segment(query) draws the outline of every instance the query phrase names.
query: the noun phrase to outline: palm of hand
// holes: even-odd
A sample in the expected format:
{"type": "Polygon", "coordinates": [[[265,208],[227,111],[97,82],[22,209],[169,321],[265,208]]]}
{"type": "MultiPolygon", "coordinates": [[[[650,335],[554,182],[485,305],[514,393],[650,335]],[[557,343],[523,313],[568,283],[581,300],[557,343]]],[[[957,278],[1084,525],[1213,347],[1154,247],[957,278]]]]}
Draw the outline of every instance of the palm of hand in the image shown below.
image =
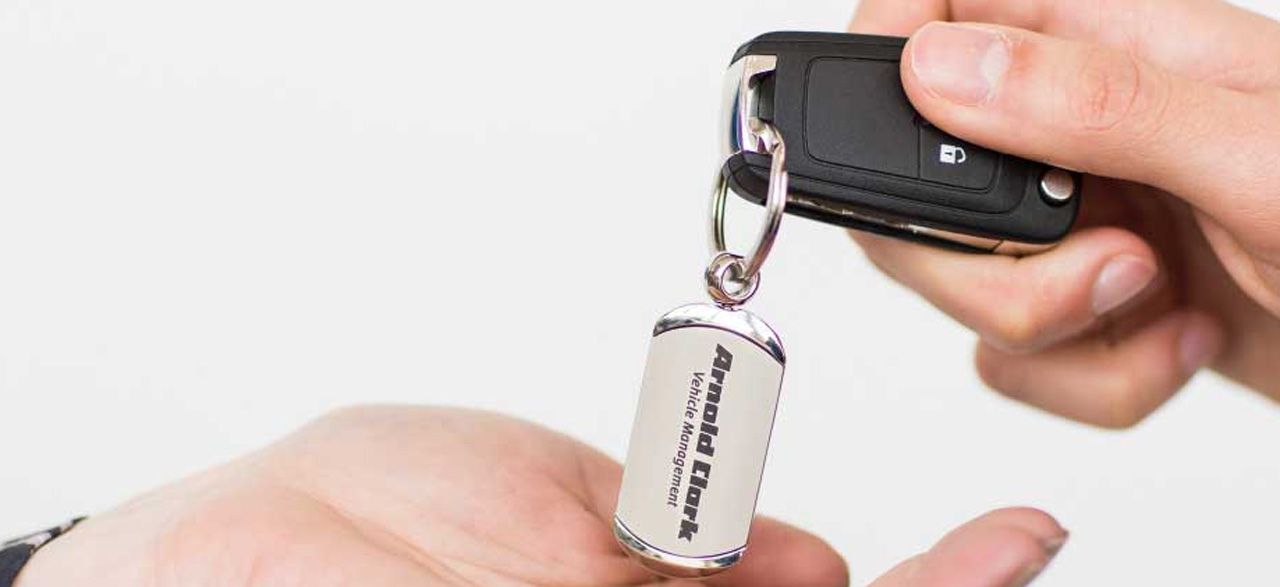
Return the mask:
{"type": "MultiPolygon", "coordinates": [[[[45,587],[90,584],[101,587],[240,587],[581,586],[694,587],[695,583],[657,579],[626,558],[613,540],[610,521],[621,474],[618,464],[574,440],[533,425],[494,414],[434,408],[380,407],[348,409],[320,420],[269,449],[159,490],[84,523],[38,552],[15,587],[45,587]]],[[[1041,571],[1066,540],[1066,532],[1052,518],[1036,510],[1017,508],[991,512],[954,530],[926,552],[911,558],[877,580],[872,587],[1020,587],[1041,571]]],[[[845,587],[850,581],[842,558],[816,536],[762,517],[753,523],[750,554],[739,566],[707,581],[708,586],[763,587],[845,587]]]]}
{"type": "MultiPolygon", "coordinates": [[[[231,534],[214,542],[240,545],[239,570],[218,584],[231,586],[344,585],[352,582],[371,585],[636,585],[648,579],[614,546],[603,514],[608,511],[609,495],[595,495],[592,479],[613,474],[609,460],[547,430],[496,417],[463,412],[434,411],[425,417],[412,411],[390,412],[371,410],[352,412],[315,424],[252,461],[261,478],[245,488],[253,497],[228,493],[177,532],[175,551],[165,558],[192,560],[207,549],[211,536],[231,534]],[[278,541],[272,546],[253,545],[254,537],[266,534],[278,541]],[[246,524],[225,524],[233,516],[246,516],[246,524]],[[347,568],[335,573],[335,563],[347,568]],[[258,502],[247,512],[244,504],[258,502]]],[[[185,566],[200,577],[215,576],[211,570],[185,566]]],[[[175,579],[174,587],[193,583],[175,579]]]]}
{"type": "MultiPolygon", "coordinates": [[[[492,414],[425,408],[362,408],[324,418],[273,447],[169,487],[91,520],[38,556],[29,570],[35,586],[46,571],[60,578],[48,584],[145,585],[151,587],[405,586],[409,585],[580,586],[667,585],[628,559],[614,543],[610,521],[621,470],[612,460],[568,438],[536,426],[492,414]],[[103,565],[67,564],[88,549],[103,555],[103,565]]],[[[753,534],[754,558],[724,576],[738,585],[841,585],[848,581],[841,559],[818,539],[778,523],[760,521],[753,534]]]]}

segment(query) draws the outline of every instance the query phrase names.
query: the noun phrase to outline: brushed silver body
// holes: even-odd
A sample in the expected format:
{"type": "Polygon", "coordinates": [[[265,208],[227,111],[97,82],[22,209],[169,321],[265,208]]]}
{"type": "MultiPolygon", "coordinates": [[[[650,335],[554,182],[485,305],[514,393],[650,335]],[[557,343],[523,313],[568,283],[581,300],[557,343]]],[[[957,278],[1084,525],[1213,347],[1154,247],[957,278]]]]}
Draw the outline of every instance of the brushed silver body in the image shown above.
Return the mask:
{"type": "Polygon", "coordinates": [[[785,367],[785,353],[777,334],[759,318],[745,311],[698,304],[678,308],[661,318],[655,327],[633,427],[615,521],[615,532],[621,544],[650,570],[672,577],[702,577],[735,565],[745,553],[785,367]]]}

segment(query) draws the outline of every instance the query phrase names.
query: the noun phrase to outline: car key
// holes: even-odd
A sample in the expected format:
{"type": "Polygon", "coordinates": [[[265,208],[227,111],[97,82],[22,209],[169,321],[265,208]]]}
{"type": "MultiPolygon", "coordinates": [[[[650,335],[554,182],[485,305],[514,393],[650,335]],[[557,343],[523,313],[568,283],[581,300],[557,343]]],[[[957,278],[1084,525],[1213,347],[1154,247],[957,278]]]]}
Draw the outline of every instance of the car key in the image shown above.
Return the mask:
{"type": "Polygon", "coordinates": [[[786,211],[818,221],[966,250],[1020,255],[1049,248],[1070,230],[1079,209],[1079,174],[985,149],[952,137],[920,116],[911,105],[901,85],[899,64],[906,38],[829,33],[781,32],[764,34],[739,48],[727,74],[722,137],[723,162],[719,190],[729,189],[748,200],[761,204],[767,195],[770,161],[764,138],[756,132],[760,121],[769,123],[790,147],[786,166],[791,179],[786,211]]]}

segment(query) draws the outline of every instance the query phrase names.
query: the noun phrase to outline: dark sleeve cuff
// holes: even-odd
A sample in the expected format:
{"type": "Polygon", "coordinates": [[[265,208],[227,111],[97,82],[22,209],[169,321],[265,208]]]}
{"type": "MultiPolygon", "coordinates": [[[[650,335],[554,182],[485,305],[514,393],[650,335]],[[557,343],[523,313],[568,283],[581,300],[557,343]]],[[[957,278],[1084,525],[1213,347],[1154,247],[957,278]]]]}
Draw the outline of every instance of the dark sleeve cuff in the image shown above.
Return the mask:
{"type": "Polygon", "coordinates": [[[36,551],[47,543],[70,530],[85,518],[80,518],[50,529],[5,542],[0,545],[0,587],[11,587],[15,584],[19,574],[36,551]]]}

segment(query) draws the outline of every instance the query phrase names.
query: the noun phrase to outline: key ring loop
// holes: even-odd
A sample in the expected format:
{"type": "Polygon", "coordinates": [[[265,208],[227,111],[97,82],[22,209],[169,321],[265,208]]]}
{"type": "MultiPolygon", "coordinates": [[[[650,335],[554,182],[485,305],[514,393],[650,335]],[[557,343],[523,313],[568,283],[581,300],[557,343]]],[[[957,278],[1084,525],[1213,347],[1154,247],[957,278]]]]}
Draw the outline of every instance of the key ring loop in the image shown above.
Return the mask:
{"type": "Polygon", "coordinates": [[[743,257],[726,251],[716,254],[705,272],[708,293],[717,304],[728,307],[740,305],[748,301],[757,292],[761,278],[758,273],[750,280],[739,279],[739,275],[743,269],[743,257]]]}
{"type": "MultiPolygon", "coordinates": [[[[735,279],[746,284],[756,279],[776,240],[786,203],[789,177],[785,169],[786,146],[779,132],[769,123],[753,117],[750,130],[762,139],[767,152],[772,156],[767,197],[765,202],[766,218],[756,245],[750,255],[744,258],[738,257],[735,279]]],[[[710,229],[712,250],[715,255],[728,252],[724,231],[725,217],[728,189],[728,182],[722,173],[718,173],[712,196],[711,224],[710,229]]]]}

